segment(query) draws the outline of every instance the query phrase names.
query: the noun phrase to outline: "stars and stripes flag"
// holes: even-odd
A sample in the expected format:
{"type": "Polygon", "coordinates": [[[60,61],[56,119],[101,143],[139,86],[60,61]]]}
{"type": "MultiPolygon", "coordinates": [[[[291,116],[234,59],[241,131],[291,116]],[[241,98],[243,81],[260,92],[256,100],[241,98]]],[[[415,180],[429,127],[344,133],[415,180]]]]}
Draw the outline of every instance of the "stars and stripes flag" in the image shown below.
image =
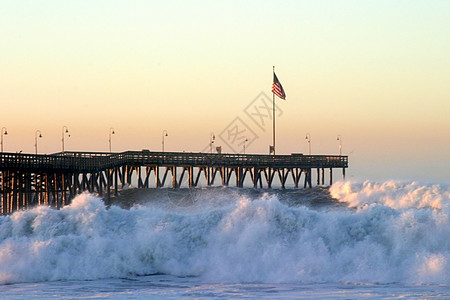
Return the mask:
{"type": "Polygon", "coordinates": [[[272,91],[275,95],[284,100],[286,99],[286,95],[284,90],[275,73],[275,72],[273,73],[274,77],[273,80],[272,91]]]}

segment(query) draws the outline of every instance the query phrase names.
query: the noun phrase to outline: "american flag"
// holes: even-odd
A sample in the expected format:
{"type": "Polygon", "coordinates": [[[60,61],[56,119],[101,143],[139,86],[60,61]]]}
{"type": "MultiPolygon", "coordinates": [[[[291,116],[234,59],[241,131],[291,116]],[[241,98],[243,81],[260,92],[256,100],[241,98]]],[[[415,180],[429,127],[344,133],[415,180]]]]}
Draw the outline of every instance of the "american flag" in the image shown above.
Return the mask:
{"type": "Polygon", "coordinates": [[[272,88],[272,92],[280,98],[285,100],[286,96],[286,95],[283,88],[276,75],[274,71],[274,76],[272,88]]]}

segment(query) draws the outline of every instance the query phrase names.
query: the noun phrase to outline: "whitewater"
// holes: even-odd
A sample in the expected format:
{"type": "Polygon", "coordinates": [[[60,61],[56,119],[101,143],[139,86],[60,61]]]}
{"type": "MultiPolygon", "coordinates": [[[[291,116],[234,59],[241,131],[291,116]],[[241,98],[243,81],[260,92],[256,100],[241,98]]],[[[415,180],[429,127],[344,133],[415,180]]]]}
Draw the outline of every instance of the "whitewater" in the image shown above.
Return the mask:
{"type": "Polygon", "coordinates": [[[99,197],[86,193],[76,196],[70,205],[58,210],[43,206],[0,217],[0,298],[125,298],[141,299],[156,298],[319,298],[450,298],[450,189],[448,185],[393,181],[379,182],[341,181],[328,188],[318,187],[311,189],[262,189],[219,187],[189,189],[127,190],[116,202],[106,203],[99,197]]]}

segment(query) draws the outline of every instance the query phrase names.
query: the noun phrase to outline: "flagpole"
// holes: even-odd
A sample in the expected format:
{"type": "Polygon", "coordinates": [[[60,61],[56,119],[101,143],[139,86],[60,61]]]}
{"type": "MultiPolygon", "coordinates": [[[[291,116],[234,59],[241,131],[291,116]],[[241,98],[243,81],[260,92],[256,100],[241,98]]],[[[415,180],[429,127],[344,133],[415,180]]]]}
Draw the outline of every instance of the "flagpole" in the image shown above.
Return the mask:
{"type": "MultiPolygon", "coordinates": [[[[273,96],[273,154],[274,156],[276,152],[275,151],[275,94],[272,90],[273,96]]],[[[275,74],[274,72],[275,66],[273,66],[273,74],[275,74]]]]}

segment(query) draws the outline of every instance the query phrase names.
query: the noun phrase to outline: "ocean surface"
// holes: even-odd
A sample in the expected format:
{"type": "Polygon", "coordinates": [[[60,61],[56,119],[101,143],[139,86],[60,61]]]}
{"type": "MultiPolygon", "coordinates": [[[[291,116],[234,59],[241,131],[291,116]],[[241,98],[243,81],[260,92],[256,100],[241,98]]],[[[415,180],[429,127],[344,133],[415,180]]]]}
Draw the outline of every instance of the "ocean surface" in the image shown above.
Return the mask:
{"type": "Polygon", "coordinates": [[[319,299],[450,299],[450,189],[448,185],[398,181],[370,182],[345,181],[336,183],[329,188],[317,187],[310,189],[263,189],[220,187],[188,189],[124,190],[119,197],[106,204],[101,198],[85,193],[75,198],[70,205],[60,210],[40,207],[0,217],[0,299],[124,299],[258,298],[275,299],[296,298],[319,299]]]}

